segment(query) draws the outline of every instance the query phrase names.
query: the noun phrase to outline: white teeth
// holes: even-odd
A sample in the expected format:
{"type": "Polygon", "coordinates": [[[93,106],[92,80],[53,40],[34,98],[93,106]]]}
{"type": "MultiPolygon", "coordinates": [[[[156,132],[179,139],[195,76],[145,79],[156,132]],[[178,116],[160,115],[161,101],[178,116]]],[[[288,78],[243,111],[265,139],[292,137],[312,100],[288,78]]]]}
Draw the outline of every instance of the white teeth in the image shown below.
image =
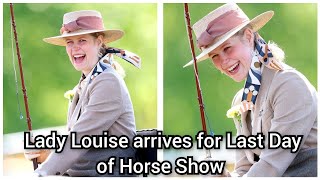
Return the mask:
{"type": "Polygon", "coordinates": [[[235,64],[229,68],[228,67],[228,71],[232,71],[239,63],[237,63],[235,64]]]}
{"type": "Polygon", "coordinates": [[[83,57],[85,55],[74,55],[74,59],[75,58],[83,57]]]}

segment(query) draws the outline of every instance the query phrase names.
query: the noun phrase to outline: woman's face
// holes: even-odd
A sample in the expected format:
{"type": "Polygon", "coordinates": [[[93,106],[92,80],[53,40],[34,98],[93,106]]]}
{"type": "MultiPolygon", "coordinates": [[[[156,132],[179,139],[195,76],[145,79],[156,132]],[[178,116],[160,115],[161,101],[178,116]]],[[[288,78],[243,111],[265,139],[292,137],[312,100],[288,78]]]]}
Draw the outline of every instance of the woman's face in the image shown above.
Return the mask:
{"type": "Polygon", "coordinates": [[[233,36],[226,41],[215,49],[209,53],[209,55],[213,62],[216,68],[234,80],[234,81],[239,82],[246,78],[249,71],[252,56],[253,46],[253,36],[252,31],[248,32],[245,29],[244,35],[233,36]],[[246,33],[252,33],[251,34],[246,33]]]}
{"type": "Polygon", "coordinates": [[[98,53],[100,48],[102,44],[102,35],[97,38],[96,38],[91,35],[87,34],[83,35],[79,35],[66,38],[66,50],[70,60],[72,64],[76,70],[81,71],[87,76],[96,64],[98,60],[98,53]]]}

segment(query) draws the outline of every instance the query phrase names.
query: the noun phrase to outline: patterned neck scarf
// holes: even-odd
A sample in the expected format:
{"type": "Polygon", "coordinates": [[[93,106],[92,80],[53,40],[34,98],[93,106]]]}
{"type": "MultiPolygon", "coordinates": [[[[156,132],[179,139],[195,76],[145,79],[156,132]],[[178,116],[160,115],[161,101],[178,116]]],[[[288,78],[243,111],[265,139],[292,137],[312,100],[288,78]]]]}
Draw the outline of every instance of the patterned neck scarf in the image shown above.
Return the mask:
{"type": "Polygon", "coordinates": [[[108,66],[110,67],[111,64],[108,65],[104,60],[106,59],[102,58],[101,58],[95,66],[88,75],[89,76],[85,76],[83,73],[81,76],[80,81],[79,79],[78,89],[77,91],[80,96],[84,87],[91,83],[92,80],[106,69],[107,69],[108,66]]]}
{"type": "Polygon", "coordinates": [[[101,55],[102,56],[98,62],[89,74],[90,78],[85,76],[83,73],[81,77],[78,86],[78,93],[81,94],[83,89],[86,85],[91,83],[97,76],[110,66],[116,70],[117,70],[113,56],[114,55],[125,60],[134,66],[140,69],[141,67],[141,58],[137,55],[129,51],[121,49],[115,48],[107,48],[105,54],[101,55]]]}
{"type": "Polygon", "coordinates": [[[251,63],[250,69],[245,83],[244,90],[242,97],[242,107],[240,108],[242,113],[253,109],[254,106],[258,95],[261,84],[262,72],[262,64],[266,67],[270,69],[279,70],[283,70],[283,68],[281,64],[276,60],[275,60],[273,55],[268,47],[268,45],[258,33],[254,33],[255,39],[255,46],[251,63]]]}

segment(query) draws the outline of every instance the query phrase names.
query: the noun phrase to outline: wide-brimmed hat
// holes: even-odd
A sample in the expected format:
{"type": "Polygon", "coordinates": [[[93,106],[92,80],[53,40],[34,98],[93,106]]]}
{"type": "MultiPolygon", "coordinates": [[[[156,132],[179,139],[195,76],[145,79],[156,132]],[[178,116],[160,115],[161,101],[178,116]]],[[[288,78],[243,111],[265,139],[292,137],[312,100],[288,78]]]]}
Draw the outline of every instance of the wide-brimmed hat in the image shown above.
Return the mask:
{"type": "Polygon", "coordinates": [[[124,33],[122,30],[112,29],[105,29],[105,28],[102,17],[100,12],[92,10],[83,10],[81,11],[77,11],[71,12],[64,14],[62,28],[61,26],[60,33],[61,35],[42,39],[48,43],[61,46],[65,46],[66,44],[65,38],[68,37],[73,36],[93,33],[100,32],[104,33],[104,43],[108,43],[116,40],[121,38],[122,37],[124,33]]]}
{"type": "MultiPolygon", "coordinates": [[[[246,26],[250,24],[253,29],[253,31],[257,31],[265,25],[272,17],[274,13],[273,11],[268,11],[261,14],[257,16],[251,20],[248,17],[241,9],[237,4],[233,3],[228,3],[216,9],[201,19],[193,25],[193,29],[196,36],[198,46],[202,51],[196,58],[198,63],[209,58],[208,52],[209,53],[246,26]]],[[[183,67],[193,64],[193,60],[192,60],[183,67]]]]}

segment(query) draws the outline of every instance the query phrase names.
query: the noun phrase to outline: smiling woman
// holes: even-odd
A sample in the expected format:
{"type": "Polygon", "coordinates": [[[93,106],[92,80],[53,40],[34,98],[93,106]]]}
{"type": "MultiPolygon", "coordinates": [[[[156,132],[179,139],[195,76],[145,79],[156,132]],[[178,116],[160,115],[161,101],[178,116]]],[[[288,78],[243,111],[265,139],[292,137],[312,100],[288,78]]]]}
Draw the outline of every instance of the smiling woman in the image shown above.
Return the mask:
{"type": "MultiPolygon", "coordinates": [[[[301,73],[283,62],[284,52],[273,43],[267,42],[260,36],[260,30],[272,19],[274,11],[266,11],[250,19],[236,3],[227,3],[212,11],[195,23],[193,27],[201,53],[197,57],[197,62],[211,59],[215,67],[224,74],[237,82],[245,80],[244,87],[233,97],[232,106],[237,107],[239,116],[233,116],[235,126],[237,130],[237,138],[257,136],[262,134],[267,137],[262,148],[257,146],[243,149],[237,147],[234,170],[229,176],[250,176],[254,177],[269,176],[317,176],[317,92],[307,78],[301,73]],[[268,136],[271,132],[286,138],[277,140],[276,148],[273,142],[274,136],[268,136]],[[291,143],[291,137],[300,138],[299,142],[291,143]],[[296,148],[292,151],[293,143],[296,148]]],[[[190,61],[185,66],[191,65],[194,61],[190,61]]],[[[306,63],[313,59],[304,59],[306,63]]]]}
{"type": "MultiPolygon", "coordinates": [[[[132,107],[134,111],[134,121],[126,124],[124,120],[120,122],[116,121],[112,124],[121,126],[119,134],[126,134],[130,137],[132,132],[124,132],[134,125],[138,129],[144,129],[155,128],[157,124],[157,52],[157,3],[151,3],[87,3],[18,3],[14,5],[14,11],[26,86],[28,91],[29,109],[32,121],[33,136],[49,134],[51,130],[58,130],[59,134],[66,134],[69,127],[75,127],[71,121],[67,121],[67,115],[69,120],[72,112],[80,114],[77,122],[93,111],[104,117],[102,122],[98,118],[92,118],[91,124],[81,130],[88,130],[93,126],[107,129],[108,123],[100,125],[111,115],[101,115],[107,111],[112,112],[112,108],[117,109],[120,100],[119,94],[129,96],[124,99],[132,102],[133,106],[127,102],[123,101],[127,108],[132,107]],[[88,61],[95,61],[98,66],[94,66],[84,72],[80,69],[76,70],[66,51],[66,38],[72,38],[79,35],[88,36],[100,49],[91,44],[92,51],[83,47],[75,47],[70,52],[77,52],[73,58],[83,59],[85,65],[88,61]],[[73,17],[63,20],[64,14],[81,10],[91,10],[101,13],[85,14],[86,18],[80,18],[80,24],[75,25],[73,17]],[[94,109],[94,105],[103,104],[108,100],[113,100],[118,103],[107,107],[94,109]],[[51,44],[44,42],[43,38],[56,35],[62,38],[51,37],[51,44]],[[97,76],[90,76],[91,70],[97,67],[97,76]],[[96,100],[93,106],[86,104],[86,100],[96,100]],[[109,73],[104,72],[100,73],[106,66],[109,73]],[[140,58],[146,60],[141,67],[140,58]],[[74,104],[82,105],[78,110],[74,104]],[[95,29],[88,27],[94,23],[95,29]],[[110,81],[111,88],[105,84],[110,81]],[[90,99],[85,95],[91,93],[90,99]],[[74,30],[79,27],[86,29],[74,30]],[[86,82],[90,83],[85,89],[86,82]],[[104,29],[99,25],[104,24],[104,29]],[[87,21],[91,23],[81,24],[87,21]],[[111,93],[117,93],[114,97],[111,93]],[[58,45],[53,47],[52,43],[58,45]],[[98,22],[103,19],[103,23],[98,22]],[[79,93],[83,94],[83,99],[79,93]]],[[[19,87],[19,77],[16,92],[15,79],[12,67],[12,56],[10,28],[10,11],[9,4],[4,3],[3,8],[3,20],[5,25],[3,29],[3,84],[3,114],[4,152],[4,175],[17,175],[23,173],[33,172],[32,163],[26,160],[23,155],[23,132],[26,128],[26,118],[22,104],[23,98],[21,91],[19,87]],[[19,101],[21,106],[21,117],[18,108],[19,101]],[[15,157],[19,157],[18,164],[15,157]],[[20,170],[17,164],[21,165],[20,170]]],[[[56,165],[64,165],[66,158],[56,163],[56,165]]],[[[128,116],[133,114],[123,111],[128,116]]],[[[37,161],[43,161],[38,156],[37,161]]],[[[78,166],[74,168],[83,168],[78,166]]]]}
{"type": "MultiPolygon", "coordinates": [[[[81,71],[82,73],[79,83],[75,86],[75,93],[70,103],[68,114],[68,136],[63,151],[59,153],[53,152],[49,153],[45,150],[33,151],[26,150],[25,155],[27,159],[39,158],[44,160],[39,168],[35,170],[35,174],[41,176],[55,175],[76,176],[102,176],[96,170],[96,164],[100,161],[108,160],[111,156],[118,158],[126,158],[135,159],[135,155],[136,151],[132,148],[103,148],[95,149],[94,147],[76,150],[71,148],[71,141],[80,142],[83,137],[90,136],[94,136],[100,134],[104,131],[108,131],[108,135],[116,137],[125,136],[131,141],[136,133],[136,129],[134,111],[129,92],[125,83],[121,75],[117,72],[119,65],[115,66],[113,55],[117,55],[140,69],[141,60],[138,56],[126,50],[114,48],[108,48],[107,43],[120,39],[123,36],[124,32],[120,30],[112,30],[104,28],[103,20],[100,12],[92,10],[83,10],[66,13],[63,18],[63,25],[60,31],[60,35],[43,39],[46,42],[55,45],[66,47],[66,51],[72,64],[77,71],[81,71]],[[64,163],[60,163],[62,159],[64,163]]],[[[113,174],[103,174],[103,176],[119,176],[119,170],[115,168],[113,174]]],[[[121,175],[129,176],[129,174],[123,173],[121,175]]]]}

